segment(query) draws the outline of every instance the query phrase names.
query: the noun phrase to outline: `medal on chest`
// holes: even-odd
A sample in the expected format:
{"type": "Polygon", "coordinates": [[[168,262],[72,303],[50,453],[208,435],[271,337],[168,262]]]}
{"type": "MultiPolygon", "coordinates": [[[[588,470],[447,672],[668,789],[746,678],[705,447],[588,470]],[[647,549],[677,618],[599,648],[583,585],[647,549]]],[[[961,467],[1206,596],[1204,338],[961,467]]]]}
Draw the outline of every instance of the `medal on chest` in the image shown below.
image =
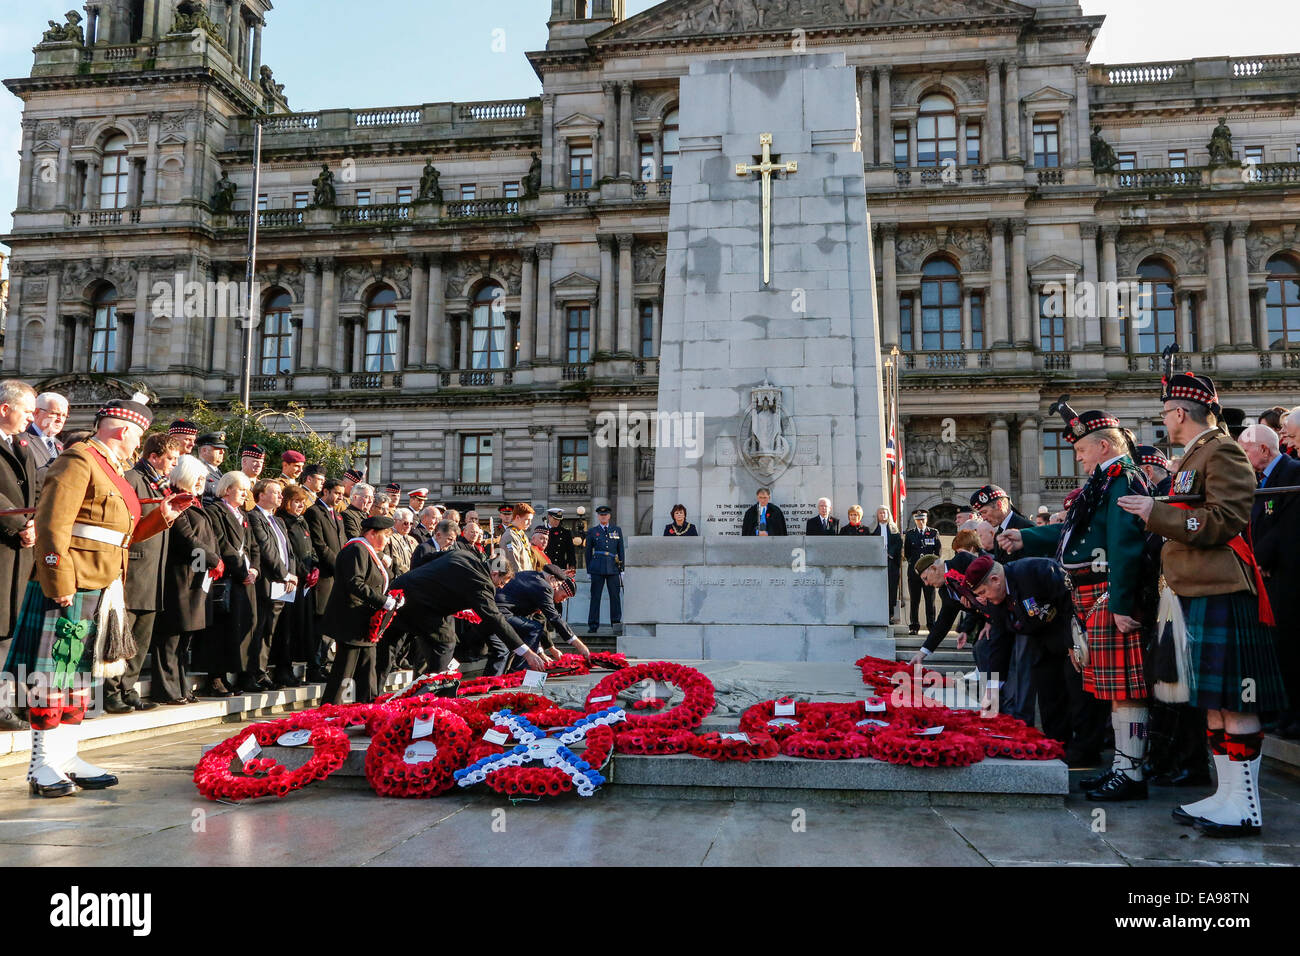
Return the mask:
{"type": "Polygon", "coordinates": [[[1190,494],[1195,480],[1196,474],[1195,470],[1180,471],[1176,476],[1172,485],[1172,493],[1176,495],[1190,494]]]}

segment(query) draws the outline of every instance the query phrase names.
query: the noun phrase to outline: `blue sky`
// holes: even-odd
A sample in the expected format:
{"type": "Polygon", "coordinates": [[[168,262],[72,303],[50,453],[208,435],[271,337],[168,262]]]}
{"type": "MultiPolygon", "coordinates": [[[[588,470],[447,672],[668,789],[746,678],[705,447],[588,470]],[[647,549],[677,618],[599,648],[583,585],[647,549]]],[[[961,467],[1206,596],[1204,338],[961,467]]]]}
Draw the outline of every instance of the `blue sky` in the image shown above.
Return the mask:
{"type": "MultiPolygon", "coordinates": [[[[273,68],[294,109],[403,105],[452,100],[477,100],[537,95],[541,87],[523,53],[544,47],[550,0],[481,0],[467,5],[445,0],[276,0],[263,36],[263,61],[273,68]],[[492,52],[496,38],[504,40],[504,52],[492,52]]],[[[1229,6],[1217,0],[1083,0],[1084,12],[1109,17],[1091,57],[1093,61],[1115,63],[1210,56],[1300,52],[1300,5],[1294,0],[1239,0],[1229,6]]],[[[47,20],[63,21],[63,13],[81,0],[0,0],[0,77],[28,76],[34,47],[47,20]]],[[[0,89],[0,235],[9,231],[12,207],[16,201],[21,101],[0,89]]],[[[629,16],[654,6],[654,0],[627,0],[629,16]]]]}

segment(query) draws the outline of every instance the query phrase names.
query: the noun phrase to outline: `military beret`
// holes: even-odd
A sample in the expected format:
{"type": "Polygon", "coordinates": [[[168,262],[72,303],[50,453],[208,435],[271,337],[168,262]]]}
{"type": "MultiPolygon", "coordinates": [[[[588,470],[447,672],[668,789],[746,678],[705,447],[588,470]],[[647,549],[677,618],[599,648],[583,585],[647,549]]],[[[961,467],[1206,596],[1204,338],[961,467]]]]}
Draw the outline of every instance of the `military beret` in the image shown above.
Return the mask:
{"type": "Polygon", "coordinates": [[[999,486],[990,484],[984,486],[975,492],[971,497],[969,502],[972,508],[976,508],[988,504],[997,499],[1005,499],[1009,497],[1005,491],[999,486]]]}
{"type": "Polygon", "coordinates": [[[299,451],[290,449],[282,452],[280,457],[282,463],[305,463],[305,455],[299,451]]]}
{"type": "Polygon", "coordinates": [[[612,514],[612,509],[607,505],[601,505],[596,508],[595,511],[598,514],[612,514]]]}
{"type": "Polygon", "coordinates": [[[914,564],[914,570],[919,575],[923,573],[930,567],[940,560],[938,555],[932,554],[924,554],[914,564]]]}
{"type": "Polygon", "coordinates": [[[95,418],[97,424],[102,418],[111,418],[135,424],[142,429],[147,429],[152,423],[153,415],[146,403],[146,397],[141,393],[136,393],[131,400],[114,399],[107,402],[98,411],[95,418]]]}
{"type": "Polygon", "coordinates": [[[392,517],[380,515],[376,515],[365,518],[362,522],[361,526],[363,531],[374,530],[383,530],[393,528],[395,523],[392,517]]]}
{"type": "Polygon", "coordinates": [[[995,562],[990,555],[980,555],[970,564],[966,571],[965,576],[967,586],[973,591],[981,585],[991,570],[995,562]]]}

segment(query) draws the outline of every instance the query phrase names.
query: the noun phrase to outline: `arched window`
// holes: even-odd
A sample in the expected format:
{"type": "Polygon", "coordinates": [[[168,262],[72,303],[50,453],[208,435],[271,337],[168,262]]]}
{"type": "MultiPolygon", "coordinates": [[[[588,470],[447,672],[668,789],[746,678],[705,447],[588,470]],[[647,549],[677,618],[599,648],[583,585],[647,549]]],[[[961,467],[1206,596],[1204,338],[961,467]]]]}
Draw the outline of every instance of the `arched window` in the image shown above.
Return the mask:
{"type": "Polygon", "coordinates": [[[365,356],[364,372],[389,372],[397,369],[398,335],[396,308],[396,295],[391,289],[384,287],[371,296],[366,313],[365,356]]]}
{"type": "Polygon", "coordinates": [[[1275,349],[1296,347],[1295,343],[1300,343],[1300,268],[1290,256],[1278,254],[1268,261],[1268,274],[1266,301],[1268,328],[1267,347],[1275,349]]]}
{"type": "Polygon", "coordinates": [[[934,167],[942,165],[946,160],[957,161],[957,119],[953,102],[945,96],[934,94],[923,98],[919,105],[917,125],[917,165],[923,167],[934,167]]]}
{"type": "Polygon", "coordinates": [[[274,290],[268,298],[263,311],[262,322],[261,375],[267,376],[293,371],[293,328],[290,296],[282,290],[274,290]]]}
{"type": "Polygon", "coordinates": [[[507,367],[507,325],[504,307],[504,290],[498,285],[489,283],[481,287],[474,296],[473,303],[470,350],[470,368],[474,370],[500,369],[507,367]]]}
{"type": "Polygon", "coordinates": [[[675,108],[664,116],[662,147],[662,179],[667,180],[672,179],[672,172],[680,152],[679,131],[679,111],[675,108]]]}
{"type": "Polygon", "coordinates": [[[939,351],[958,350],[962,349],[961,296],[960,274],[956,266],[947,259],[935,258],[924,265],[921,287],[921,324],[922,340],[921,347],[923,351],[939,351]]]}
{"type": "Polygon", "coordinates": [[[1130,325],[1136,337],[1130,337],[1131,352],[1146,354],[1159,353],[1176,339],[1176,311],[1172,273],[1166,265],[1158,260],[1148,259],[1141,264],[1137,270],[1141,283],[1141,289],[1134,317],[1130,318],[1130,325]]]}
{"type": "Polygon", "coordinates": [[[100,208],[105,209],[125,208],[128,203],[129,171],[129,162],[126,151],[127,141],[126,136],[118,134],[109,138],[103,145],[100,190],[100,208]]]}
{"type": "Polygon", "coordinates": [[[89,371],[105,373],[117,371],[117,293],[113,286],[105,286],[96,293],[93,302],[94,309],[89,366],[89,371]]]}

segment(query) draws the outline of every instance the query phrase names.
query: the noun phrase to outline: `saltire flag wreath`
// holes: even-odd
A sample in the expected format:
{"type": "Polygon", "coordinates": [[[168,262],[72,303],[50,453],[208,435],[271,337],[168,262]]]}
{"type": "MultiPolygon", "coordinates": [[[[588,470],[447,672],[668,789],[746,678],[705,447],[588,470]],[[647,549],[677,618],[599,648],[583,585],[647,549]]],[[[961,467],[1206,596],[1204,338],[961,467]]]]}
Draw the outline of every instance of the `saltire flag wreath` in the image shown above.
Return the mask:
{"type": "Polygon", "coordinates": [[[568,654],[555,663],[556,676],[588,672],[594,666],[613,670],[588,691],[582,711],[562,707],[542,694],[508,690],[522,682],[522,674],[464,680],[454,674],[424,675],[400,693],[382,697],[374,704],[325,705],[276,720],[252,724],[203,754],[192,775],[199,793],[211,800],[239,801],[269,796],[281,797],[340,770],[353,746],[347,730],[364,728],[371,739],[365,758],[366,777],[377,794],[398,797],[426,797],[479,783],[517,800],[572,792],[589,797],[606,781],[601,771],[613,753],[645,756],[683,754],[714,760],[762,760],[780,755],[805,759],[872,759],[921,767],[966,766],[986,758],[1060,759],[1063,745],[1008,715],[983,716],[976,711],[952,709],[926,697],[917,706],[901,706],[887,696],[901,675],[915,676],[905,663],[867,657],[856,662],[873,696],[847,702],[761,701],[743,712],[738,734],[696,732],[715,705],[715,687],[697,669],[666,661],[631,664],[621,654],[592,654],[590,661],[568,654]],[[617,702],[647,680],[662,683],[681,693],[680,701],[633,713],[617,702]],[[311,756],[292,770],[260,750],[272,746],[310,747],[311,756]],[[465,695],[505,690],[471,700],[465,695]]]}

